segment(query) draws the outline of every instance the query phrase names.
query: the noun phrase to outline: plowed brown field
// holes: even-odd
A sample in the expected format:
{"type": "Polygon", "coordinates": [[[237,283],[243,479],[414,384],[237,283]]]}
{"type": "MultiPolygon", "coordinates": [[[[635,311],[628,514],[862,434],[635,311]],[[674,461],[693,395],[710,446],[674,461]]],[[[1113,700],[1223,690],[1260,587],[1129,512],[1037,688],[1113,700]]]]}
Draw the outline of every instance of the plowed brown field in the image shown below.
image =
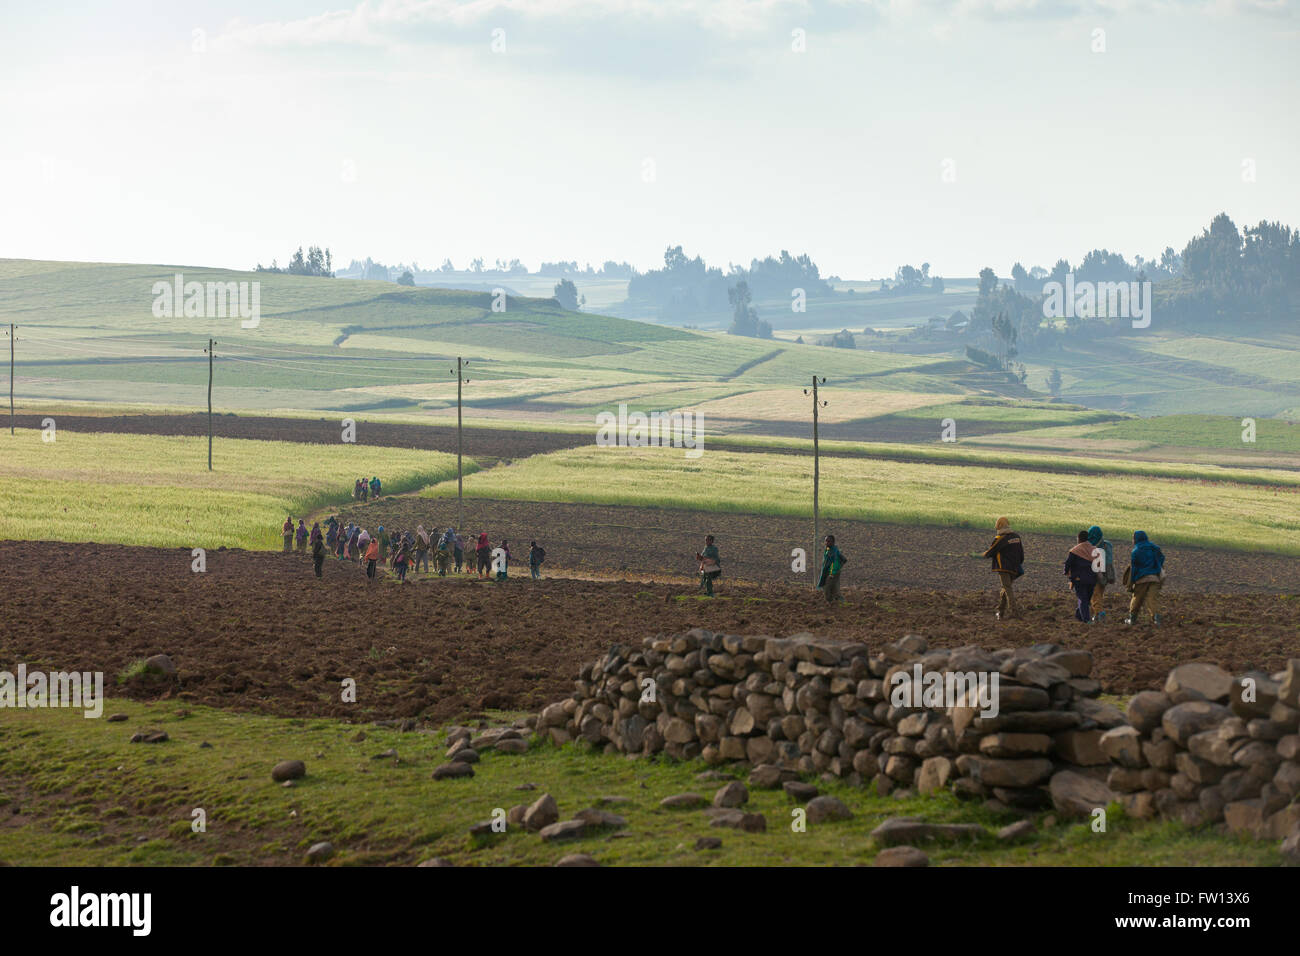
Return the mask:
{"type": "Polygon", "coordinates": [[[1094,672],[1109,693],[1156,687],[1174,663],[1207,659],[1237,672],[1252,666],[1273,670],[1300,650],[1300,601],[1281,594],[1204,595],[1173,587],[1165,602],[1170,621],[1159,629],[1119,624],[1119,601],[1111,600],[1111,624],[1086,626],[1071,620],[1072,604],[1063,590],[1025,593],[1023,622],[994,622],[990,590],[903,588],[856,584],[846,570],[848,605],[830,608],[806,585],[721,583],[718,600],[698,600],[693,584],[554,578],[533,582],[517,570],[503,583],[421,576],[405,587],[386,577],[371,585],[352,564],[327,559],[324,579],[317,581],[305,556],[272,553],[208,552],[206,573],[191,572],[189,551],[112,546],[0,542],[0,666],[104,671],[108,693],[143,698],[166,696],[225,707],[299,716],[333,716],[358,720],[411,717],[440,722],[490,708],[536,708],[567,693],[579,665],[617,643],[698,626],[717,631],[782,634],[804,631],[877,643],[919,632],[936,645],[979,644],[990,648],[1050,641],[1092,650],[1098,662],[1094,672]],[[161,651],[170,655],[181,670],[179,680],[116,679],[136,661],[161,651]],[[341,681],[357,681],[357,704],[341,702],[341,681]]]}

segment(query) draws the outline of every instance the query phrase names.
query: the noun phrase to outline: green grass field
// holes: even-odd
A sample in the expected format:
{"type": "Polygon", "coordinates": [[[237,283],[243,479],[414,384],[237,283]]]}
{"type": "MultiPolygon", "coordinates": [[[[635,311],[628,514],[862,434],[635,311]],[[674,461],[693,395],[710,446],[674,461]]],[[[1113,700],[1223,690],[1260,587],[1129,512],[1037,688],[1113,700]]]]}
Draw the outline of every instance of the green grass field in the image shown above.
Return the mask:
{"type": "Polygon", "coordinates": [[[1157,445],[1212,448],[1248,452],[1280,452],[1300,455],[1300,424],[1277,419],[1255,418],[1254,443],[1242,440],[1247,431],[1240,418],[1203,415],[1187,415],[1145,419],[1133,419],[1093,430],[1089,436],[1102,439],[1116,438],[1147,442],[1157,445]]]}
{"type": "MultiPolygon", "coordinates": [[[[196,407],[206,402],[208,362],[204,353],[209,337],[217,338],[214,399],[220,408],[327,410],[376,408],[412,414],[441,412],[454,392],[454,377],[448,370],[458,355],[472,360],[465,400],[470,407],[491,407],[507,399],[499,385],[512,379],[538,382],[513,398],[520,403],[584,388],[668,381],[702,385],[727,383],[728,394],[780,383],[796,390],[815,368],[844,382],[884,375],[873,389],[911,389],[915,380],[889,380],[889,374],[926,366],[930,360],[863,350],[851,352],[687,330],[585,312],[567,312],[549,298],[506,297],[504,311],[494,311],[492,292],[403,287],[390,283],[184,267],[0,260],[0,320],[19,324],[16,391],[20,400],[48,403],[94,401],[196,407]],[[154,282],[172,283],[177,272],[188,282],[260,282],[261,324],[255,329],[243,329],[238,318],[159,318],[153,314],[154,282]]],[[[936,382],[931,390],[962,392],[947,382],[936,382]]]]}
{"type": "MultiPolygon", "coordinates": [[[[1300,555],[1300,491],[1294,488],[1208,483],[1146,475],[1076,475],[980,466],[827,458],[821,464],[821,509],[823,517],[935,526],[985,527],[999,514],[1010,514],[1019,530],[1070,535],[1084,520],[1119,529],[1145,529],[1159,542],[1300,555]]],[[[727,452],[706,447],[702,457],[687,460],[682,449],[585,447],[539,456],[481,472],[465,480],[465,495],[487,498],[680,508],[752,514],[811,515],[812,460],[806,456],[727,452]]],[[[453,485],[427,488],[422,494],[436,498],[456,493],[453,485]]]]}
{"type": "Polygon", "coordinates": [[[870,862],[878,851],[869,832],[890,816],[912,815],[936,822],[974,822],[988,827],[989,836],[963,845],[926,847],[934,865],[1199,865],[1277,865],[1281,859],[1275,841],[1255,842],[1215,831],[1128,820],[1118,806],[1109,807],[1106,832],[1094,832],[1088,823],[1036,819],[1041,829],[1017,844],[999,843],[992,834],[1011,820],[946,795],[907,798],[881,797],[838,781],[817,786],[847,803],[854,815],[850,820],[792,829],[794,802],[781,791],[751,791],[747,810],[764,814],[769,829],[756,834],[712,827],[701,810],[666,810],[658,802],[673,793],[696,792],[710,798],[723,782],[696,780],[704,763],[630,759],[538,742],[522,756],[485,752],[471,779],[433,782],[430,771],[444,761],[445,737],[362,726],[324,719],[284,719],[158,702],[108,701],[104,714],[127,713],[124,724],[85,719],[78,710],[5,710],[0,719],[0,781],[22,781],[21,790],[0,785],[0,810],[14,821],[0,829],[0,863],[31,865],[216,865],[301,864],[310,845],[328,839],[337,850],[331,865],[414,864],[438,855],[460,865],[549,865],[568,853],[587,852],[605,865],[851,865],[870,862]],[[519,828],[476,838],[467,829],[517,804],[529,804],[545,792],[555,797],[563,820],[609,796],[624,800],[605,807],[628,820],[625,830],[601,829],[570,843],[550,844],[519,828]],[[308,774],[287,789],[271,780],[270,770],[281,759],[304,759],[308,774]],[[131,734],[145,728],[163,728],[171,739],[159,744],[129,744],[131,734]],[[702,836],[721,837],[722,849],[704,852],[693,847],[702,836]],[[195,832],[196,810],[202,810],[205,829],[195,832]],[[392,748],[398,758],[373,759],[392,748]]]}
{"type": "Polygon", "coordinates": [[[219,439],[214,444],[213,471],[207,471],[207,444],[205,439],[57,431],[54,442],[43,442],[41,431],[20,429],[15,436],[0,434],[0,539],[49,540],[177,547],[272,549],[280,547],[279,529],[287,513],[296,519],[330,503],[347,500],[356,477],[379,475],[388,494],[409,491],[456,476],[455,455],[345,444],[329,445],[219,439]]]}

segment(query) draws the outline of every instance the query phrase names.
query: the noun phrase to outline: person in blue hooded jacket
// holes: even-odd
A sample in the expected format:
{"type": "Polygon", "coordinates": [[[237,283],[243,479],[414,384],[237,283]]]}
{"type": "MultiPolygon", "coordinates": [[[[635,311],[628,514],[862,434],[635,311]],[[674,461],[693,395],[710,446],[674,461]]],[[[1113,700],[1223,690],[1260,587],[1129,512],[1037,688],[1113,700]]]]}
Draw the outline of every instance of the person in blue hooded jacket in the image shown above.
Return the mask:
{"type": "Polygon", "coordinates": [[[1106,587],[1116,581],[1114,567],[1113,546],[1104,536],[1099,526],[1094,525],[1087,530],[1087,540],[1094,550],[1093,568],[1097,573],[1091,604],[1093,622],[1102,622],[1106,615],[1102,607],[1102,601],[1106,587]]]}
{"type": "Polygon", "coordinates": [[[1126,624],[1137,624],[1139,612],[1144,608],[1151,614],[1153,623],[1160,625],[1159,598],[1164,578],[1163,566],[1165,558],[1160,548],[1151,542],[1144,531],[1138,530],[1133,533],[1134,546],[1131,552],[1129,575],[1129,586],[1132,593],[1126,624]]]}

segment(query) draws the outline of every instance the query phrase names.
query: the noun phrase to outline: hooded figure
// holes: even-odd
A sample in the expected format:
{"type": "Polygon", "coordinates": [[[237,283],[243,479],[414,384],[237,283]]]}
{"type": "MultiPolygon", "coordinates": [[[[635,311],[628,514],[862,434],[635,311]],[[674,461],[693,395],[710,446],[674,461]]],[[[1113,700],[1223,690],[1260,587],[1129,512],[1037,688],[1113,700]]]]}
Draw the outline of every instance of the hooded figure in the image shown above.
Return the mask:
{"type": "Polygon", "coordinates": [[[1095,525],[1088,528],[1088,541],[1101,555],[1094,553],[1094,564],[1100,558],[1102,569],[1097,575],[1097,579],[1092,598],[1093,622],[1102,622],[1107,614],[1101,607],[1106,588],[1116,580],[1112,543],[1104,538],[1102,529],[1095,525]]]}
{"type": "Polygon", "coordinates": [[[995,523],[995,537],[990,547],[981,556],[991,559],[993,571],[998,574],[1001,585],[996,619],[1021,617],[1013,590],[1013,581],[1023,573],[1024,551],[1020,536],[1012,530],[1008,517],[998,517],[995,523]]]}
{"type": "Polygon", "coordinates": [[[434,559],[437,572],[440,577],[445,577],[451,566],[452,539],[454,538],[454,533],[450,528],[439,536],[436,546],[434,559]]]}
{"type": "Polygon", "coordinates": [[[1164,555],[1160,548],[1150,541],[1144,531],[1138,530],[1133,533],[1134,546],[1131,552],[1128,582],[1133,594],[1126,623],[1130,624],[1137,623],[1139,613],[1144,607],[1151,613],[1153,622],[1160,625],[1159,598],[1164,579],[1164,555]]]}
{"type": "Polygon", "coordinates": [[[1077,542],[1067,554],[1064,571],[1077,598],[1075,618],[1085,623],[1091,622],[1090,603],[1097,577],[1093,564],[1093,545],[1088,542],[1088,532],[1080,531],[1077,537],[1077,542]]]}
{"type": "Polygon", "coordinates": [[[323,564],[326,555],[326,547],[325,540],[320,531],[319,522],[314,527],[311,534],[311,550],[315,576],[321,579],[323,564]]]}
{"type": "Polygon", "coordinates": [[[308,535],[308,530],[305,525],[305,521],[300,518],[296,531],[296,540],[297,550],[301,552],[305,551],[308,535]]]}

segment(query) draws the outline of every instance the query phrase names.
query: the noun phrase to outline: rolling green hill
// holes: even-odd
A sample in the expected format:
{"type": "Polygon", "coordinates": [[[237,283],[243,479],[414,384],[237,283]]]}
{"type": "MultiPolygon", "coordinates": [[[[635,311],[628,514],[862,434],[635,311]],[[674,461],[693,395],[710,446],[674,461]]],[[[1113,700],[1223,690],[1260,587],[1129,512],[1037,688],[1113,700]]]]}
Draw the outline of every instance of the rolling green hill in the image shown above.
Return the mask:
{"type": "Polygon", "coordinates": [[[171,406],[204,406],[207,398],[207,339],[216,338],[214,402],[224,409],[326,411],[378,410],[443,414],[455,398],[454,356],[471,361],[465,400],[471,413],[590,421],[596,410],[622,402],[649,409],[668,409],[780,386],[798,388],[816,371],[843,384],[869,381],[873,392],[917,390],[958,395],[966,391],[925,371],[931,359],[862,350],[846,351],[700,332],[564,309],[553,300],[372,282],[172,266],[0,260],[0,321],[19,325],[16,396],[21,402],[106,402],[171,406]],[[260,323],[245,330],[238,314],[216,317],[155,315],[155,287],[171,289],[179,273],[185,283],[259,283],[260,323]]]}

